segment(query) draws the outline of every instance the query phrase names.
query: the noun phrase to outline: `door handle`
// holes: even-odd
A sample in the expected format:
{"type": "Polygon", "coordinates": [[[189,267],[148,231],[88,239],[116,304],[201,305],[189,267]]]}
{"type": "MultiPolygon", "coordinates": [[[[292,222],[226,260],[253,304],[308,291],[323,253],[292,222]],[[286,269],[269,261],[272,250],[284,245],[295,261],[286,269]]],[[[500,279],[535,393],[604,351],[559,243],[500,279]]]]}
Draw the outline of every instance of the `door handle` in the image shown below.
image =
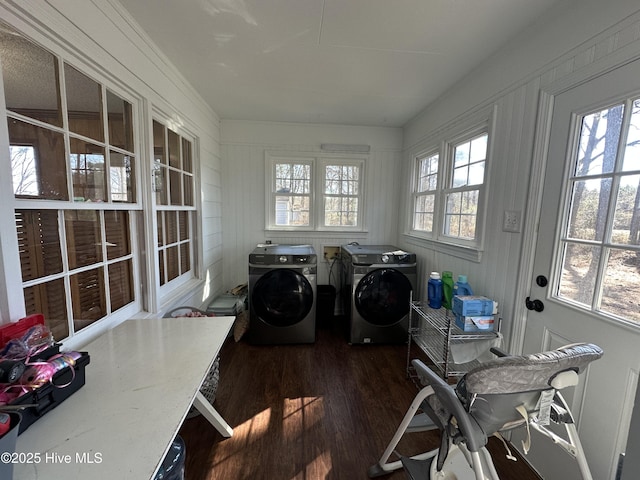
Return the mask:
{"type": "Polygon", "coordinates": [[[537,299],[531,300],[528,296],[525,301],[526,308],[529,310],[534,310],[538,312],[542,312],[544,310],[544,306],[543,302],[537,299]]]}

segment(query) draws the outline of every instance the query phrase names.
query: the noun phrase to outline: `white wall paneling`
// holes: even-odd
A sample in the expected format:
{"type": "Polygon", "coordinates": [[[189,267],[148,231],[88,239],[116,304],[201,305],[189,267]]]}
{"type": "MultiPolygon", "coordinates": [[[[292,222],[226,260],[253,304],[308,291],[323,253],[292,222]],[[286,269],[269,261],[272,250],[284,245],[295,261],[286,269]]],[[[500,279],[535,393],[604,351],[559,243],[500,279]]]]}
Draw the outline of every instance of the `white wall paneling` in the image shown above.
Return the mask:
{"type": "MultiPolygon", "coordinates": [[[[535,247],[537,205],[541,192],[540,176],[544,168],[547,135],[542,129],[548,128],[547,116],[553,103],[548,94],[552,95],[640,56],[640,14],[637,2],[621,0],[605,3],[590,0],[560,2],[554,10],[534,24],[427,108],[404,127],[403,176],[405,182],[409,182],[409,172],[414,153],[425,141],[483,109],[496,107],[496,124],[490,168],[487,220],[481,261],[475,262],[440,253],[425,243],[403,235],[399,246],[417,251],[420,264],[420,293],[424,296],[427,274],[433,270],[467,274],[470,282],[476,291],[499,301],[507,348],[515,352],[520,351],[525,313],[523,303],[533,275],[529,251],[535,247]],[[505,209],[522,212],[522,229],[520,233],[502,232],[502,220],[505,209]],[[543,104],[538,101],[541,97],[547,98],[543,104]]],[[[407,208],[408,196],[404,194],[401,199],[404,212],[407,208]]],[[[406,217],[402,216],[400,228],[406,232],[406,217]]]]}
{"type": "Polygon", "coordinates": [[[400,129],[312,124],[290,124],[274,122],[247,122],[222,120],[221,147],[224,160],[222,171],[224,196],[223,211],[223,242],[224,284],[226,289],[248,281],[248,255],[256,244],[269,240],[275,243],[312,244],[319,254],[318,284],[328,283],[328,264],[322,261],[322,246],[327,245],[340,245],[354,241],[372,244],[395,244],[398,238],[397,221],[399,203],[402,133],[400,129]],[[265,152],[313,154],[321,154],[321,143],[362,144],[371,145],[371,151],[365,161],[365,213],[364,224],[367,231],[348,233],[316,232],[279,232],[265,231],[265,152]]]}

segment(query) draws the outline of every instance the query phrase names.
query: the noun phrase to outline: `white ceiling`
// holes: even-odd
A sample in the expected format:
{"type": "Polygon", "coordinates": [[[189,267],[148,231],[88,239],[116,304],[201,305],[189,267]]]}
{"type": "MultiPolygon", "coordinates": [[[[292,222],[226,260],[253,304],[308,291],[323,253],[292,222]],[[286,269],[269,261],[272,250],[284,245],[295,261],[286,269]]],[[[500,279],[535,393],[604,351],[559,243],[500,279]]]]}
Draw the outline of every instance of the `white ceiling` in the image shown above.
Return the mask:
{"type": "Polygon", "coordinates": [[[402,126],[446,90],[548,10],[556,0],[119,0],[163,52],[178,68],[222,119],[327,123],[370,126],[402,126]]]}

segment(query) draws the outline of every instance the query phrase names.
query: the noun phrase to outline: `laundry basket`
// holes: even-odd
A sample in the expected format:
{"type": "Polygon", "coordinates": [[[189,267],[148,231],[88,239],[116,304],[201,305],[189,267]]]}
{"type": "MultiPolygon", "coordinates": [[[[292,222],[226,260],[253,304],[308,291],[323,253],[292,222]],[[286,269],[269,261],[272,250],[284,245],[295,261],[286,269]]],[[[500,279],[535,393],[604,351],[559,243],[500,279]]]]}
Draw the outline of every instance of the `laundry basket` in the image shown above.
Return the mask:
{"type": "MultiPolygon", "coordinates": [[[[219,371],[219,355],[214,361],[201,386],[200,392],[211,405],[213,405],[219,381],[220,372],[219,371]]],[[[216,316],[193,307],[185,306],[181,306],[171,310],[164,315],[164,318],[191,317],[213,317],[216,316]]],[[[195,407],[191,407],[191,408],[187,415],[187,418],[191,418],[201,414],[195,407]]]]}

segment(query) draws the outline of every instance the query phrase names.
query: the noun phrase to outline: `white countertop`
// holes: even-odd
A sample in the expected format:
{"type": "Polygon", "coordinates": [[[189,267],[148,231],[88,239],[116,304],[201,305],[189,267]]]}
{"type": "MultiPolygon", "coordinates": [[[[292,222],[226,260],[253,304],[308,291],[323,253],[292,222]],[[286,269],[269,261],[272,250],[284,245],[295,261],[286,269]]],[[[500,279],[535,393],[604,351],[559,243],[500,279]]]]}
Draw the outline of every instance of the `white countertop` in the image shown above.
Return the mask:
{"type": "Polygon", "coordinates": [[[181,425],[201,385],[230,330],[234,317],[192,317],[182,318],[128,320],[107,332],[80,350],[89,352],[90,362],[86,369],[86,382],[83,387],[32,425],[17,440],[17,452],[27,453],[24,460],[32,463],[15,464],[14,480],[135,479],[145,480],[153,478],[181,425]]]}

